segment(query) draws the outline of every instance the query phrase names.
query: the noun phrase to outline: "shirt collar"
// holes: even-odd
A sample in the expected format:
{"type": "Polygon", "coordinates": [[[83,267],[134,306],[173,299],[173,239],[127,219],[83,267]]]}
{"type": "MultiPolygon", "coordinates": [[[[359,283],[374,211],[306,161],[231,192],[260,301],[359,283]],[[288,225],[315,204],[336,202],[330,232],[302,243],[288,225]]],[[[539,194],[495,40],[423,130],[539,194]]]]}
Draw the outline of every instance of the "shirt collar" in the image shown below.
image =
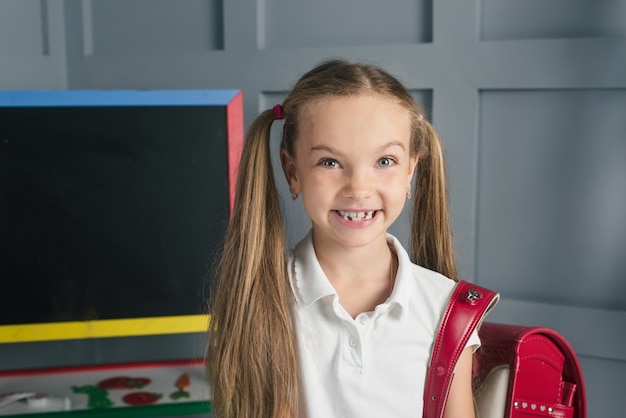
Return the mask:
{"type": "Polygon", "coordinates": [[[334,287],[330,284],[317,259],[313,245],[312,238],[312,232],[310,232],[297,244],[292,253],[292,260],[291,279],[294,292],[299,301],[307,306],[326,296],[333,295],[337,295],[334,287]]]}
{"type": "MultiPolygon", "coordinates": [[[[313,245],[311,230],[307,235],[298,243],[292,252],[292,256],[290,272],[293,290],[299,302],[307,306],[327,296],[338,294],[325,275],[316,257],[313,245]]],[[[396,305],[404,312],[408,307],[412,275],[411,270],[412,263],[406,251],[397,238],[387,233],[387,241],[396,254],[399,262],[393,291],[387,303],[391,305],[396,305]]]]}
{"type": "Polygon", "coordinates": [[[390,234],[387,234],[387,241],[390,246],[396,253],[398,260],[398,268],[396,274],[396,279],[392,293],[389,299],[389,303],[393,305],[397,305],[404,314],[407,311],[409,306],[409,296],[413,293],[412,289],[413,281],[412,267],[413,265],[408,254],[398,239],[394,236],[390,234]]]}

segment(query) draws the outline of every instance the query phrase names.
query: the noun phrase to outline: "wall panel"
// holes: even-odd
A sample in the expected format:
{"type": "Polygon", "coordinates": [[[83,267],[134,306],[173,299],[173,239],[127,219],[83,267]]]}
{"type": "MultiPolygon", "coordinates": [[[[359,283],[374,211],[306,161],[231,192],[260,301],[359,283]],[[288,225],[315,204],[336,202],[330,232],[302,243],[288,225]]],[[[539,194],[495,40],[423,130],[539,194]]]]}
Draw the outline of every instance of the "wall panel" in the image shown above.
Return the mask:
{"type": "Polygon", "coordinates": [[[626,282],[622,279],[626,266],[626,189],[624,182],[626,175],[626,90],[549,90],[481,91],[479,199],[477,249],[477,276],[486,285],[499,288],[506,296],[560,304],[567,303],[579,306],[626,310],[626,282]]]}
{"type": "Polygon", "coordinates": [[[110,0],[106,1],[84,0],[83,7],[85,38],[88,42],[86,52],[93,54],[141,54],[171,54],[223,49],[223,9],[222,0],[181,0],[174,2],[167,0],[110,0]]]}
{"type": "Polygon", "coordinates": [[[626,3],[619,0],[599,0],[595,1],[581,0],[553,0],[548,2],[540,0],[513,0],[504,2],[497,0],[482,0],[482,22],[481,31],[483,40],[530,39],[605,37],[626,37],[626,3]]]}
{"type": "Polygon", "coordinates": [[[49,35],[48,30],[48,8],[46,2],[28,2],[17,0],[9,0],[0,4],[0,54],[47,54],[49,50],[48,39],[49,35]],[[23,39],[23,42],[15,42],[16,38],[23,39]]]}
{"type": "Polygon", "coordinates": [[[66,54],[63,10],[62,3],[57,0],[7,0],[0,3],[0,89],[6,89],[11,90],[33,88],[65,88],[67,84],[67,77],[65,59],[66,54]]]}
{"type": "Polygon", "coordinates": [[[38,55],[46,55],[49,53],[48,12],[48,4],[44,1],[37,1],[5,0],[0,5],[0,54],[12,54],[19,55],[23,54],[38,55]],[[22,42],[15,42],[15,39],[20,39],[22,42]]]}
{"type": "Polygon", "coordinates": [[[275,48],[325,47],[340,45],[368,45],[421,43],[432,41],[432,0],[423,0],[412,2],[395,0],[384,2],[373,0],[351,0],[339,2],[331,0],[323,0],[312,2],[295,2],[287,0],[263,0],[263,5],[261,27],[262,35],[260,47],[275,48]]]}

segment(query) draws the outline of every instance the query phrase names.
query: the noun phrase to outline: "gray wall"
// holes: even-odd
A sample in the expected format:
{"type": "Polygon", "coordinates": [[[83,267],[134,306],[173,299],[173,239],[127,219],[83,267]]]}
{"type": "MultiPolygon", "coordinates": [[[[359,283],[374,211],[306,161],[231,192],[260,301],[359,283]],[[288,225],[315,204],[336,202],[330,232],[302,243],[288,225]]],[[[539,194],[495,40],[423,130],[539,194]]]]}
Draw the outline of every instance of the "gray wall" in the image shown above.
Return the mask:
{"type": "MultiPolygon", "coordinates": [[[[316,1],[270,0],[246,1],[173,0],[1,0],[0,5],[0,89],[239,88],[244,91],[246,122],[260,110],[278,103],[297,76],[326,57],[341,57],[381,64],[404,80],[431,115],[446,144],[456,244],[463,278],[499,290],[504,298],[489,320],[552,327],[566,336],[580,355],[587,383],[590,416],[620,416],[626,361],[626,111],[626,0],[454,0],[444,1],[372,0],[316,1]]],[[[293,244],[308,227],[301,206],[285,198],[290,239],[293,244]]],[[[28,345],[0,358],[0,368],[36,361],[22,353],[40,351],[41,345],[28,345]]],[[[165,341],[182,356],[196,351],[200,336],[188,336],[165,341]]],[[[72,361],[63,347],[48,342],[50,361],[72,361]]],[[[392,230],[406,242],[406,213],[392,230]]],[[[111,342],[98,342],[87,357],[99,358],[111,342]]]]}

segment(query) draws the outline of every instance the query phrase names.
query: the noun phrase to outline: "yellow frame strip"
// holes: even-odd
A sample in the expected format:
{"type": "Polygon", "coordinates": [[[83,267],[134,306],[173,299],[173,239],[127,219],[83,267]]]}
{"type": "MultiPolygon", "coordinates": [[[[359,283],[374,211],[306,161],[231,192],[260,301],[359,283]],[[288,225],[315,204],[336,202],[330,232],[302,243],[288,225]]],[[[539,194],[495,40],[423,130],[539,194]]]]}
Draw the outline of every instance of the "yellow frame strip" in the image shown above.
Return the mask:
{"type": "Polygon", "coordinates": [[[0,343],[11,343],[65,340],[74,339],[99,338],[131,336],[139,336],[183,333],[206,332],[209,319],[209,315],[186,315],[182,316],[154,317],[143,318],[102,320],[67,322],[12,325],[0,325],[0,343]]]}

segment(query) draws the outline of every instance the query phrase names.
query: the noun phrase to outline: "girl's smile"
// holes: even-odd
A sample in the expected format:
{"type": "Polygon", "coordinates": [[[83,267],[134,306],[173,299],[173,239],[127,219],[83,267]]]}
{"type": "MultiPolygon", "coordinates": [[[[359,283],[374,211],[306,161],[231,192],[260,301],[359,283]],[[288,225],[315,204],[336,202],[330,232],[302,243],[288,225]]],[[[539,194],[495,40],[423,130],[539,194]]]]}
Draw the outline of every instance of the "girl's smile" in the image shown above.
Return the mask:
{"type": "Polygon", "coordinates": [[[381,210],[364,210],[360,211],[352,210],[336,210],[335,213],[339,219],[338,220],[344,225],[351,228],[361,228],[366,227],[370,225],[376,221],[377,217],[381,214],[381,210]]]}
{"type": "Polygon", "coordinates": [[[374,215],[378,212],[377,210],[359,211],[347,211],[337,210],[338,215],[347,220],[352,221],[359,221],[368,220],[372,219],[374,215]]]}

